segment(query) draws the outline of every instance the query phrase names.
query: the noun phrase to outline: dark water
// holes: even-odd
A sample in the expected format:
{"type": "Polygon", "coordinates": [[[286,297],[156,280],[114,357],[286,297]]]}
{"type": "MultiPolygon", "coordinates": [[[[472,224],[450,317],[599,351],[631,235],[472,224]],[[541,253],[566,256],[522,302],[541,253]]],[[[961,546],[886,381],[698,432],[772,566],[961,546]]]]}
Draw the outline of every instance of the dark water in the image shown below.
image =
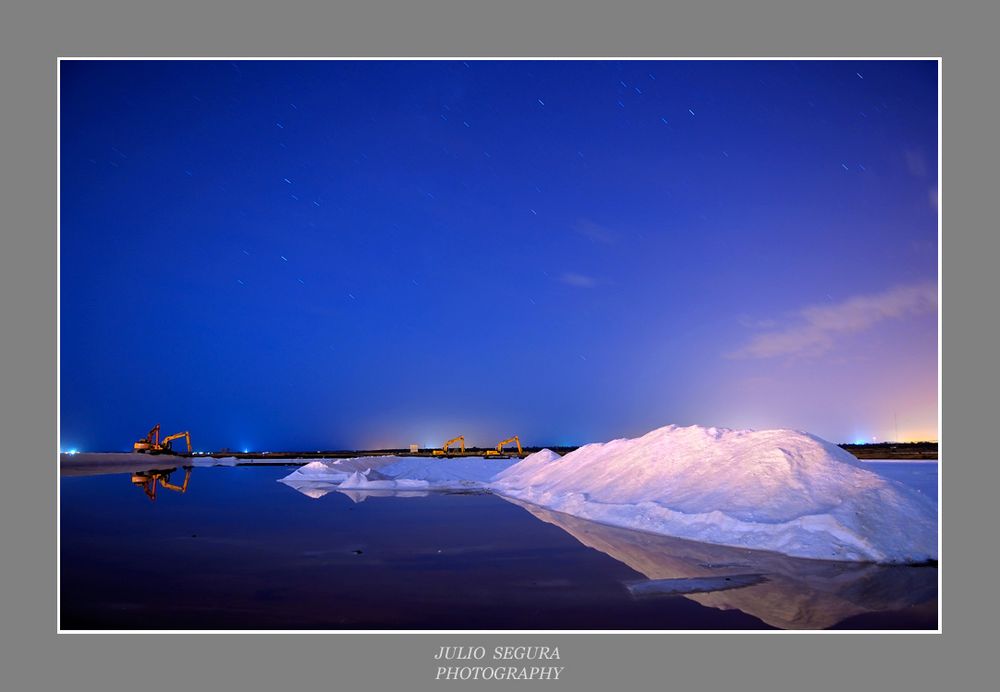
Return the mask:
{"type": "MultiPolygon", "coordinates": [[[[604,526],[485,494],[431,494],[416,497],[372,496],[331,492],[314,499],[275,481],[291,471],[283,467],[193,468],[184,494],[158,486],[154,501],[126,474],[61,478],[61,628],[68,629],[705,629],[819,628],[933,629],[937,628],[937,568],[885,567],[793,559],[778,555],[710,546],[604,526]]],[[[176,469],[168,481],[180,487],[185,470],[176,469]]]]}

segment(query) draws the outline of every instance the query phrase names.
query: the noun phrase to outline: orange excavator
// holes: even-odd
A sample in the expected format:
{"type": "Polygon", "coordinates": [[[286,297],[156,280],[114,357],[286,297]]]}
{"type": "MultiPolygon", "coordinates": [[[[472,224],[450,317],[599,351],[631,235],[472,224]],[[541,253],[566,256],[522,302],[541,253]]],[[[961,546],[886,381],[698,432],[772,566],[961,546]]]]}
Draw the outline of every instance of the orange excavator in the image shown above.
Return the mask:
{"type": "Polygon", "coordinates": [[[447,456],[449,452],[449,447],[456,442],[460,444],[461,453],[465,454],[465,443],[464,436],[460,435],[445,442],[440,450],[436,449],[432,451],[432,455],[437,456],[447,456]]]}
{"type": "Polygon", "coordinates": [[[496,448],[492,450],[488,450],[484,453],[486,457],[494,457],[507,458],[511,455],[504,455],[503,450],[504,446],[509,443],[515,443],[517,448],[517,453],[519,457],[523,455],[522,448],[518,436],[516,435],[500,442],[499,442],[496,448]]]}
{"type": "Polygon", "coordinates": [[[147,453],[158,453],[177,454],[170,445],[173,441],[181,438],[185,438],[187,447],[187,453],[191,455],[192,449],[189,432],[186,431],[173,434],[160,439],[160,424],[156,424],[144,437],[135,442],[133,447],[134,452],[147,453]]]}

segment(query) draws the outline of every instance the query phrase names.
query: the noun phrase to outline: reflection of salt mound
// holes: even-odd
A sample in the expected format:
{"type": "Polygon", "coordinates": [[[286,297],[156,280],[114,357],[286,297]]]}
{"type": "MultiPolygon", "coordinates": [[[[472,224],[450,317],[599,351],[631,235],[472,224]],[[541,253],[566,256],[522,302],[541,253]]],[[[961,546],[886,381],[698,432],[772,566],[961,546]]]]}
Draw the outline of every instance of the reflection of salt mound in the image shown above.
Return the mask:
{"type": "Polygon", "coordinates": [[[426,497],[430,492],[424,491],[370,490],[359,490],[343,489],[338,491],[349,498],[356,504],[362,503],[370,498],[394,498],[392,499],[426,497]]]}
{"type": "Polygon", "coordinates": [[[301,493],[313,499],[318,499],[324,496],[330,492],[330,490],[312,486],[314,487],[304,487],[300,489],[301,493]]]}
{"type": "Polygon", "coordinates": [[[184,461],[189,465],[196,467],[219,467],[217,466],[229,467],[236,466],[239,460],[235,457],[218,457],[202,456],[196,457],[184,461]]]}
{"type": "Polygon", "coordinates": [[[937,570],[921,567],[869,564],[795,558],[775,553],[708,544],[603,525],[515,500],[510,500],[539,519],[563,529],[583,544],[622,562],[653,581],[628,583],[629,590],[638,598],[674,592],[706,606],[725,610],[738,609],[779,628],[812,629],[830,627],[852,616],[872,612],[897,610],[933,601],[937,594],[937,570]]]}
{"type": "Polygon", "coordinates": [[[737,431],[713,428],[666,426],[639,438],[587,445],[560,458],[545,450],[498,474],[491,486],[501,494],[595,521],[711,543],[775,551],[800,557],[886,562],[913,562],[936,559],[936,505],[918,492],[864,469],[849,452],[810,434],[789,430],[737,431]]]}
{"type": "Polygon", "coordinates": [[[285,484],[304,495],[313,499],[319,499],[336,490],[337,486],[334,484],[320,482],[304,481],[284,481],[285,484]]]}

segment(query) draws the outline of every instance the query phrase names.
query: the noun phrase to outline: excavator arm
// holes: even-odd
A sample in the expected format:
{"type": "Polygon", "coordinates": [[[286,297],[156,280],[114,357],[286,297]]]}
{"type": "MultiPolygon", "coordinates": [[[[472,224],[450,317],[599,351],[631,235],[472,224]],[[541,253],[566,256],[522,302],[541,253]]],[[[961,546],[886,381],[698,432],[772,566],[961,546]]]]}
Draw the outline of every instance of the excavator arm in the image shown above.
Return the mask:
{"type": "Polygon", "coordinates": [[[185,469],[185,475],[181,487],[175,484],[169,483],[169,472],[160,478],[160,483],[162,487],[168,489],[182,493],[185,493],[191,476],[192,467],[188,466],[185,469]]]}
{"type": "Polygon", "coordinates": [[[521,445],[519,441],[519,437],[515,435],[515,436],[502,441],[498,444],[496,450],[498,454],[501,454],[505,445],[512,442],[516,444],[519,456],[522,454],[522,449],[521,445]]]}
{"type": "Polygon", "coordinates": [[[185,431],[186,432],[181,432],[165,437],[160,446],[165,449],[169,449],[171,441],[182,438],[185,438],[187,447],[187,451],[190,455],[192,449],[189,432],[185,431]]]}

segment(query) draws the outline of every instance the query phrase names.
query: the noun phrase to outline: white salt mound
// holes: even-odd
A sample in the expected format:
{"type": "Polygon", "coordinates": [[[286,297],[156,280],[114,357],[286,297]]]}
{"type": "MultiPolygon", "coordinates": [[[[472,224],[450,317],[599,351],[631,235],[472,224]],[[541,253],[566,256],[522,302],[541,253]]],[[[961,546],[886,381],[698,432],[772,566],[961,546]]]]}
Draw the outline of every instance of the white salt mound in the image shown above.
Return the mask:
{"type": "Polygon", "coordinates": [[[318,460],[304,465],[280,480],[299,489],[305,483],[336,483],[345,489],[378,489],[383,490],[420,488],[436,490],[448,490],[486,488],[490,480],[499,472],[513,465],[517,459],[494,459],[479,457],[455,457],[449,458],[381,456],[344,458],[333,460],[318,460]]]}
{"type": "Polygon", "coordinates": [[[341,458],[333,460],[323,459],[310,462],[300,467],[281,480],[288,482],[322,481],[329,483],[339,483],[345,480],[355,472],[371,469],[377,470],[398,461],[401,457],[383,456],[341,458]]]}
{"type": "Polygon", "coordinates": [[[937,558],[937,503],[916,490],[867,470],[848,452],[811,434],[788,430],[740,431],[712,428],[666,426],[639,438],[588,445],[562,457],[547,448],[520,461],[477,457],[443,458],[385,456],[313,461],[281,480],[297,489],[330,488],[385,491],[489,488],[500,494],[601,523],[716,544],[774,551],[794,556],[820,559],[885,562],[918,562],[937,558]]]}
{"type": "Polygon", "coordinates": [[[515,458],[504,459],[477,457],[456,457],[443,459],[431,457],[400,457],[396,462],[379,468],[378,471],[394,479],[412,479],[428,481],[431,488],[442,489],[485,488],[494,476],[512,466],[519,460],[515,458]]]}
{"type": "Polygon", "coordinates": [[[345,489],[395,490],[428,489],[430,485],[427,480],[404,479],[391,479],[374,470],[356,471],[340,484],[338,488],[345,489]]]}
{"type": "Polygon", "coordinates": [[[638,438],[587,445],[562,457],[546,449],[499,473],[490,485],[496,492],[548,508],[603,523],[711,543],[779,552],[793,556],[822,559],[885,562],[918,562],[937,558],[937,504],[917,491],[868,471],[848,452],[813,435],[793,430],[740,431],[714,428],[666,426],[638,438]]]}

